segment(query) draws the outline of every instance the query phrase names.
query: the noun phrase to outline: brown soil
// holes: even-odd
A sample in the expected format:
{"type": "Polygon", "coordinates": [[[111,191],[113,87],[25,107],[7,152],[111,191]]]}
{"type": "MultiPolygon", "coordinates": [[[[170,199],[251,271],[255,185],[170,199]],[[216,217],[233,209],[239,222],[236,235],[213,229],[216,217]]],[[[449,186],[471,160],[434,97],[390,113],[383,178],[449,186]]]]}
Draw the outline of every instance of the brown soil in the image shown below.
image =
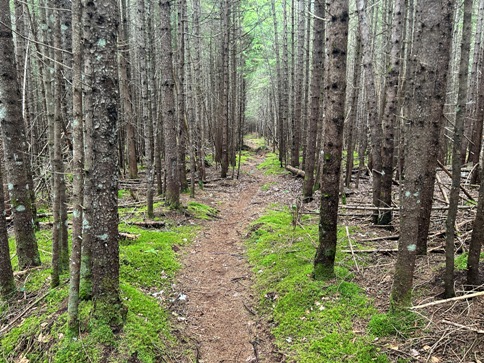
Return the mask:
{"type": "Polygon", "coordinates": [[[256,200],[261,187],[269,181],[271,177],[264,176],[255,166],[263,160],[260,156],[256,156],[244,165],[238,181],[221,180],[216,183],[215,188],[211,187],[197,193],[196,200],[213,206],[220,210],[218,218],[207,222],[192,245],[188,247],[182,260],[184,267],[179,275],[175,289],[178,295],[173,307],[175,316],[182,326],[182,335],[188,337],[194,347],[197,362],[203,363],[234,362],[276,362],[280,360],[274,352],[267,326],[258,316],[254,308],[254,298],[251,292],[251,270],[246,258],[243,240],[251,222],[262,213],[266,205],[256,200]]]}

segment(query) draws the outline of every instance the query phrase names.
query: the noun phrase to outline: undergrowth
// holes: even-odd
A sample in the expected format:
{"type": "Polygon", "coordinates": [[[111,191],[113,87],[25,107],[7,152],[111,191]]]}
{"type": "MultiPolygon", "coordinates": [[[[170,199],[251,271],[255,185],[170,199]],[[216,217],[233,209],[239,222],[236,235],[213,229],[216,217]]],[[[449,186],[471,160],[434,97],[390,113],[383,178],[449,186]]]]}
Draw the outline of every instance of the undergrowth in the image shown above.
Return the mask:
{"type": "MultiPolygon", "coordinates": [[[[121,298],[127,309],[126,320],[121,331],[114,333],[109,326],[92,318],[92,301],[82,301],[80,305],[80,338],[72,338],[68,333],[67,322],[68,275],[66,271],[61,277],[61,284],[58,288],[50,290],[51,230],[42,230],[36,233],[43,266],[30,272],[18,282],[19,296],[9,304],[0,306],[0,326],[4,327],[12,317],[9,313],[27,311],[22,319],[4,334],[0,336],[0,362],[54,362],[59,363],[104,362],[161,362],[170,354],[170,347],[176,344],[176,339],[171,335],[168,317],[163,302],[168,296],[175,272],[181,267],[172,246],[190,243],[198,229],[196,225],[170,227],[175,223],[167,223],[167,228],[163,230],[149,230],[120,223],[119,231],[130,237],[120,241],[120,284],[121,298]],[[36,299],[40,301],[28,308],[36,299]]],[[[204,219],[217,212],[214,208],[199,203],[191,202],[188,206],[194,217],[204,219]]],[[[135,221],[145,213],[144,207],[126,211],[135,221]]],[[[15,256],[12,260],[14,267],[18,266],[15,256]]],[[[11,240],[11,251],[14,256],[14,244],[11,240]]]]}
{"type": "MultiPolygon", "coordinates": [[[[349,268],[350,261],[336,265],[336,278],[326,282],[316,281],[311,278],[313,267],[312,263],[318,236],[318,226],[302,219],[303,227],[294,228],[291,223],[292,219],[290,211],[286,209],[282,211],[272,210],[252,224],[252,233],[248,240],[248,255],[256,276],[255,287],[259,296],[262,313],[269,315],[274,324],[272,331],[279,350],[285,354],[289,361],[304,363],[323,362],[389,362],[388,358],[380,352],[372,343],[375,336],[365,330],[367,323],[377,311],[360,287],[352,281],[352,274],[349,268]]],[[[340,240],[344,238],[345,232],[343,228],[337,235],[340,240]]],[[[341,254],[338,250],[337,259],[341,259],[341,254]]]]}

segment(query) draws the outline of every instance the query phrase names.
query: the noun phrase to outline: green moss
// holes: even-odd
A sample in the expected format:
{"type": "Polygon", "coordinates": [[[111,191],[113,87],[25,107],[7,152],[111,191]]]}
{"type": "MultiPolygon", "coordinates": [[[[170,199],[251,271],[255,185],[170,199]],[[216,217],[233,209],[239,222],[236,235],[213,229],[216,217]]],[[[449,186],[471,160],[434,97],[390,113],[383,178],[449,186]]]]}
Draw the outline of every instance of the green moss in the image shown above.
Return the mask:
{"type": "Polygon", "coordinates": [[[268,153],[265,158],[264,161],[257,166],[258,169],[263,170],[266,175],[276,175],[288,173],[284,168],[281,168],[280,162],[278,158],[278,155],[274,153],[268,153]]]}
{"type": "Polygon", "coordinates": [[[397,313],[393,313],[375,314],[371,319],[368,325],[369,332],[378,337],[397,335],[404,337],[408,337],[416,329],[420,327],[422,322],[420,317],[414,313],[407,311],[401,311],[397,313]]]}
{"type": "Polygon", "coordinates": [[[270,190],[271,187],[277,183],[273,182],[270,182],[268,183],[267,183],[263,185],[262,185],[261,189],[262,191],[266,191],[270,190]]]}
{"type": "Polygon", "coordinates": [[[124,240],[120,242],[122,247],[120,250],[120,275],[122,280],[136,287],[153,288],[168,284],[167,278],[175,276],[174,274],[180,266],[172,247],[175,245],[183,245],[193,238],[195,231],[194,227],[178,227],[168,231],[153,231],[147,230],[137,227],[120,225],[120,231],[140,236],[136,240],[124,240]]]}
{"type": "Polygon", "coordinates": [[[252,133],[245,136],[244,139],[246,142],[249,141],[258,148],[262,148],[267,146],[264,138],[255,133],[252,133]]]}
{"type": "MultiPolygon", "coordinates": [[[[467,266],[468,254],[469,253],[465,252],[455,257],[455,269],[459,271],[462,271],[467,270],[467,266]]],[[[480,256],[480,260],[484,260],[484,251],[480,256]]]]}
{"type": "Polygon", "coordinates": [[[125,189],[119,189],[118,192],[118,199],[122,199],[126,198],[130,196],[130,191],[125,189]]]}
{"type": "Polygon", "coordinates": [[[211,219],[217,215],[219,211],[217,209],[201,203],[195,202],[188,202],[187,207],[187,209],[191,215],[192,215],[196,218],[200,219],[207,220],[211,219]]]}
{"type": "MultiPolygon", "coordinates": [[[[60,287],[52,290],[32,308],[21,323],[0,337],[0,356],[11,361],[18,361],[23,356],[32,362],[81,363],[90,361],[123,362],[135,361],[146,362],[162,362],[162,357],[169,354],[167,346],[176,345],[176,339],[170,335],[170,328],[166,312],[160,302],[151,295],[155,292],[167,291],[171,286],[175,272],[181,267],[172,246],[185,244],[192,240],[197,230],[196,226],[170,227],[174,224],[167,220],[167,227],[164,231],[147,230],[122,224],[119,230],[138,236],[135,240],[120,240],[120,283],[122,304],[127,309],[122,328],[118,331],[113,331],[110,321],[96,319],[93,313],[93,305],[91,301],[81,301],[79,308],[80,334],[77,339],[68,331],[67,322],[68,274],[62,275],[60,287]],[[25,347],[29,347],[28,353],[25,347]]],[[[49,263],[51,256],[51,230],[42,230],[36,234],[44,264],[42,268],[33,270],[24,276],[18,288],[29,295],[33,293],[42,294],[49,285],[50,271],[49,263]]],[[[210,207],[200,204],[195,207],[202,217],[213,211],[210,207]]],[[[134,219],[141,215],[146,208],[133,209],[134,219]]],[[[2,305],[0,309],[0,320],[4,315],[8,306],[2,305]]],[[[14,254],[13,241],[11,241],[12,255],[14,254]]]]}
{"type": "MultiPolygon", "coordinates": [[[[286,356],[288,361],[307,362],[388,362],[387,357],[379,353],[377,348],[372,344],[374,337],[368,333],[359,334],[354,331],[356,321],[367,321],[377,311],[359,286],[351,281],[351,258],[345,266],[338,262],[335,268],[336,277],[328,281],[317,281],[312,278],[314,252],[314,245],[318,239],[318,225],[310,222],[306,215],[302,220],[304,228],[294,228],[291,223],[292,216],[288,209],[271,211],[253,223],[251,236],[247,242],[249,259],[256,275],[256,290],[259,296],[262,312],[269,315],[274,322],[273,332],[278,347],[286,356]]],[[[340,229],[337,234],[340,241],[345,237],[345,229],[340,229]]],[[[341,254],[338,249],[336,258],[341,259],[341,254]]]]}

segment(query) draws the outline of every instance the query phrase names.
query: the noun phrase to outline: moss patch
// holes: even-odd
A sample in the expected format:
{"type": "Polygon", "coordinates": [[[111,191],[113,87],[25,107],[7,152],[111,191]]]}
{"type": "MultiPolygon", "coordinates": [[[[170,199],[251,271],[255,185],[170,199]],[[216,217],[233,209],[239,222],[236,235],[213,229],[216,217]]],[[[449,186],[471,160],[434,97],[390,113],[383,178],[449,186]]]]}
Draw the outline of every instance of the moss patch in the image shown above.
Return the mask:
{"type": "Polygon", "coordinates": [[[276,175],[289,173],[283,168],[281,168],[279,159],[277,154],[273,153],[269,153],[267,154],[266,155],[265,160],[257,166],[257,168],[264,171],[264,174],[269,175],[276,175]]]}
{"type": "MultiPolygon", "coordinates": [[[[359,286],[352,282],[352,274],[349,269],[350,262],[336,265],[336,278],[325,282],[312,280],[313,260],[318,234],[318,226],[303,219],[304,228],[294,228],[291,223],[292,217],[289,210],[276,211],[272,210],[253,224],[251,237],[247,241],[249,258],[256,277],[256,286],[262,312],[269,315],[274,322],[273,332],[278,347],[286,356],[288,361],[307,362],[387,362],[388,358],[380,352],[372,343],[374,336],[365,331],[360,331],[365,324],[377,311],[359,286]]],[[[339,232],[340,241],[345,235],[344,229],[339,232]]],[[[341,259],[339,251],[336,258],[341,259]]]]}
{"type": "MultiPolygon", "coordinates": [[[[120,285],[122,302],[127,309],[126,319],[121,331],[114,333],[109,325],[94,318],[92,312],[92,301],[82,301],[80,305],[80,336],[74,339],[68,332],[67,322],[68,274],[61,275],[61,285],[57,288],[49,291],[51,248],[51,230],[43,230],[36,233],[43,264],[42,268],[33,270],[23,277],[18,286],[20,291],[31,297],[24,302],[25,307],[47,291],[47,295],[31,308],[19,325],[13,328],[0,337],[0,361],[11,362],[20,361],[24,358],[31,362],[83,363],[88,362],[161,362],[170,352],[171,346],[175,345],[176,340],[170,333],[170,327],[163,301],[171,286],[175,272],[181,267],[173,247],[185,244],[192,240],[199,227],[190,225],[171,227],[174,223],[167,220],[167,229],[161,231],[145,229],[121,224],[118,230],[137,236],[133,239],[120,241],[120,285]]],[[[123,217],[128,218],[126,210],[134,220],[141,218],[146,208],[131,207],[125,209],[123,217]]],[[[209,207],[201,204],[195,206],[201,218],[214,211],[209,207]]],[[[2,305],[0,309],[0,319],[5,319],[8,306],[2,305]]],[[[14,255],[14,244],[11,240],[12,255],[14,255]]],[[[13,261],[16,268],[17,263],[14,257],[13,261]]]]}

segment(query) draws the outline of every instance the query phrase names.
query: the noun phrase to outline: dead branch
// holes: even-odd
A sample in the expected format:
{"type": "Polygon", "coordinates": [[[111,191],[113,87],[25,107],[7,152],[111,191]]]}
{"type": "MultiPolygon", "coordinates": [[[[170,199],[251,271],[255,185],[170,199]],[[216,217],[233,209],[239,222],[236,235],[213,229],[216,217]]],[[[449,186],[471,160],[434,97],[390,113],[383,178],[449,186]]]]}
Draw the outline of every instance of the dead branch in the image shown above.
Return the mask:
{"type": "MultiPolygon", "coordinates": [[[[452,175],[442,163],[438,160],[437,159],[438,164],[447,175],[452,178],[452,175]]],[[[460,188],[464,193],[470,200],[474,201],[474,199],[465,188],[461,185],[460,184],[460,188]]]]}
{"type": "Polygon", "coordinates": [[[443,303],[456,301],[468,299],[481,296],[484,296],[484,291],[483,291],[475,293],[462,295],[457,297],[447,299],[439,300],[424,304],[415,306],[413,306],[409,309],[414,310],[432,306],[438,305],[443,303]]]}
{"type": "Polygon", "coordinates": [[[353,247],[350,236],[348,226],[345,226],[346,232],[347,237],[350,248],[350,249],[352,256],[354,262],[358,273],[360,272],[360,270],[357,262],[356,257],[354,253],[353,247]]]}
{"type": "Polygon", "coordinates": [[[445,324],[451,325],[466,330],[474,332],[478,334],[484,334],[484,330],[482,330],[470,327],[460,324],[443,319],[441,322],[445,324]]]}
{"type": "Polygon", "coordinates": [[[48,296],[53,290],[48,290],[48,291],[35,300],[35,301],[28,305],[26,309],[25,309],[19,314],[6,326],[1,329],[0,330],[0,336],[7,331],[20,319],[37,304],[48,296]]]}
{"type": "Polygon", "coordinates": [[[398,249],[362,249],[360,250],[341,250],[342,253],[353,253],[351,254],[360,253],[393,253],[398,252],[398,249]]]}

